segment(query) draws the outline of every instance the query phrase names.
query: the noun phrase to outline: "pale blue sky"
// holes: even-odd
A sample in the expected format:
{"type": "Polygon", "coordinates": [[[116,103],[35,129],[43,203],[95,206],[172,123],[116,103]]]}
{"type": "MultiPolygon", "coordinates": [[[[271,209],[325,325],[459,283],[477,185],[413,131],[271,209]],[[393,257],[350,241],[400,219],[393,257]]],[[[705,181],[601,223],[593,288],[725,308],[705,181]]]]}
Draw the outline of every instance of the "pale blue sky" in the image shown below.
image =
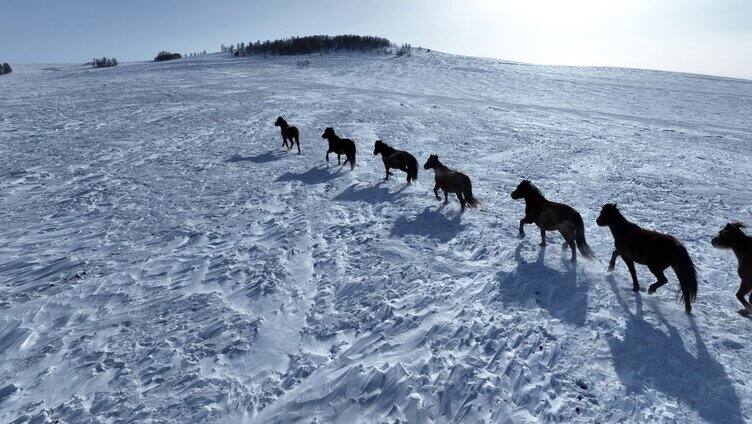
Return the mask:
{"type": "Polygon", "coordinates": [[[752,78],[752,0],[413,0],[348,1],[338,0],[309,1],[175,0],[0,0],[0,26],[3,36],[0,45],[0,60],[15,63],[42,62],[81,62],[96,56],[114,56],[122,61],[151,59],[157,51],[164,49],[186,53],[199,50],[216,51],[221,43],[285,37],[295,35],[355,33],[384,36],[396,42],[405,42],[451,53],[490,57],[536,63],[572,65],[603,65],[658,69],[752,78]]]}

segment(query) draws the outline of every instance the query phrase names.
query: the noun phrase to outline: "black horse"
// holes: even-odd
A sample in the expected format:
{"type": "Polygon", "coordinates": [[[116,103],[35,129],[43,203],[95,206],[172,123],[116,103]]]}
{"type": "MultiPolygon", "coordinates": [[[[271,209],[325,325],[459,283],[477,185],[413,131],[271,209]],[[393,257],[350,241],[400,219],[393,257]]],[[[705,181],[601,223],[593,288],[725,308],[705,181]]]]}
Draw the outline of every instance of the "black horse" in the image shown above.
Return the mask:
{"type": "Polygon", "coordinates": [[[336,135],[332,127],[327,127],[322,135],[322,138],[328,139],[329,147],[326,154],[327,163],[329,161],[328,156],[331,153],[336,153],[338,157],[338,163],[343,165],[349,162],[351,166],[351,171],[355,165],[356,147],[353,140],[342,138],[336,135]],[[340,157],[343,153],[346,157],[346,161],[342,164],[340,157]]]}
{"type": "Polygon", "coordinates": [[[289,149],[290,149],[297,144],[297,148],[299,155],[301,152],[299,141],[299,130],[295,126],[291,126],[280,116],[276,120],[274,125],[280,127],[281,131],[281,135],[283,139],[283,145],[289,149]],[[289,146],[287,145],[289,140],[289,146]]]}
{"type": "Polygon", "coordinates": [[[407,176],[407,184],[417,180],[418,172],[418,164],[416,158],[408,152],[394,149],[381,140],[375,140],[374,155],[381,154],[386,173],[385,180],[388,180],[390,175],[394,175],[390,172],[390,168],[394,168],[406,172],[407,176]]]}
{"type": "Polygon", "coordinates": [[[740,278],[740,283],[739,288],[736,294],[737,299],[742,303],[744,309],[737,311],[744,316],[749,316],[752,312],[752,284],[752,238],[743,232],[744,224],[737,222],[733,222],[725,225],[720,231],[712,240],[712,245],[717,248],[722,249],[731,249],[736,255],[738,262],[737,272],[740,278]],[[749,295],[750,302],[744,298],[749,295]]]}

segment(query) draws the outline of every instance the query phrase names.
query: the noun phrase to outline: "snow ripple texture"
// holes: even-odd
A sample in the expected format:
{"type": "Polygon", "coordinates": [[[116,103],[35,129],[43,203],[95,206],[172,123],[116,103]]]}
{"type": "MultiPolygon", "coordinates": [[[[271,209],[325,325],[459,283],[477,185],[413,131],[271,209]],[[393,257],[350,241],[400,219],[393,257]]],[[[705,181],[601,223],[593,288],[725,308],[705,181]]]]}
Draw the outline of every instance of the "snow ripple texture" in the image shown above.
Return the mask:
{"type": "MultiPolygon", "coordinates": [[[[297,69],[296,58],[236,59],[218,55],[160,63],[134,63],[88,71],[72,65],[19,66],[11,76],[0,79],[0,368],[0,422],[29,423],[221,422],[536,423],[572,422],[739,423],[752,421],[750,321],[737,316],[735,258],[710,246],[709,239],[729,219],[752,221],[752,85],[750,81],[640,70],[538,66],[424,52],[398,59],[382,55],[330,55],[310,57],[310,69],[297,69]],[[655,295],[634,294],[623,263],[611,275],[605,272],[613,238],[593,223],[602,204],[615,201],[635,222],[675,235],[686,243],[702,277],[694,316],[687,318],[676,298],[676,277],[655,295]],[[554,234],[544,250],[531,227],[525,240],[515,238],[524,207],[508,196],[522,177],[532,179],[549,198],[571,204],[582,213],[597,260],[569,264],[554,234]],[[376,138],[413,153],[422,164],[430,153],[470,175],[483,207],[460,216],[456,198],[447,207],[434,200],[432,174],[421,170],[417,184],[406,187],[402,173],[384,183],[381,159],[371,155],[376,138]],[[358,142],[357,166],[353,172],[324,161],[325,141],[319,136],[327,125],[358,142]],[[301,129],[302,157],[284,150],[274,120],[280,114],[301,129]]],[[[638,270],[644,285],[653,281],[647,269],[638,270]]]]}

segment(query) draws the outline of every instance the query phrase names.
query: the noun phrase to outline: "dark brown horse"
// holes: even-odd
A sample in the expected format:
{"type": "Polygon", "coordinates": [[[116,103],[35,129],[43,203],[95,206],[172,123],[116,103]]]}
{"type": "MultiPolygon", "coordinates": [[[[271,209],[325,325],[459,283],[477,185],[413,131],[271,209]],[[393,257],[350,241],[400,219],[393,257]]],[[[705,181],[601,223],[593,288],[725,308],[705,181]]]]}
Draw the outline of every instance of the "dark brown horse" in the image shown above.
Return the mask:
{"type": "Polygon", "coordinates": [[[283,145],[289,149],[291,149],[296,143],[299,155],[301,153],[299,141],[299,130],[295,126],[291,126],[280,116],[276,120],[274,125],[280,127],[283,140],[283,145]],[[287,145],[289,140],[289,146],[287,145]]]}
{"type": "Polygon", "coordinates": [[[388,145],[381,140],[375,140],[374,155],[381,154],[383,163],[384,163],[386,175],[385,180],[388,180],[390,175],[394,175],[390,171],[391,168],[402,170],[407,174],[407,184],[417,180],[418,172],[418,163],[414,156],[405,151],[397,150],[388,145]]]}
{"type": "Polygon", "coordinates": [[[738,262],[737,272],[741,280],[739,288],[736,294],[737,299],[743,304],[744,309],[737,311],[744,316],[749,316],[752,312],[752,237],[746,235],[742,230],[746,226],[741,223],[736,222],[728,223],[712,240],[712,245],[717,248],[724,249],[731,249],[736,255],[738,262]],[[749,302],[745,297],[749,294],[749,302]]]}
{"type": "Polygon", "coordinates": [[[512,200],[525,199],[525,216],[520,220],[519,229],[520,238],[525,236],[524,225],[534,223],[539,227],[541,238],[541,247],[546,245],[545,231],[559,231],[565,240],[562,248],[569,246],[572,253],[571,260],[576,261],[578,248],[583,257],[590,258],[594,256],[591,249],[586,242],[584,224],[581,215],[573,208],[567,205],[547,200],[537,188],[528,180],[523,180],[511,194],[512,200]]]}
{"type": "Polygon", "coordinates": [[[651,294],[668,282],[664,272],[669,266],[673,269],[678,278],[681,290],[681,299],[684,303],[686,312],[691,314],[691,304],[696,298],[698,289],[697,276],[694,265],[686,249],[679,240],[671,236],[643,228],[627,220],[621,213],[615,204],[605,204],[596,222],[600,226],[608,226],[613,234],[615,246],[609,265],[609,271],[613,271],[617,257],[621,256],[628,268],[633,281],[633,290],[638,292],[640,288],[635,269],[634,263],[646,265],[658,280],[649,287],[648,293],[651,294]]]}
{"type": "Polygon", "coordinates": [[[433,169],[435,173],[435,183],[434,192],[436,199],[441,200],[438,194],[440,188],[444,194],[444,204],[448,204],[448,193],[456,193],[458,199],[461,205],[461,212],[464,212],[466,205],[470,207],[477,207],[480,203],[477,198],[473,197],[471,180],[468,176],[461,172],[451,170],[440,162],[437,155],[430,155],[428,160],[424,165],[424,170],[433,169]]]}
{"type": "Polygon", "coordinates": [[[331,153],[336,153],[338,157],[338,163],[343,165],[349,162],[351,166],[351,171],[355,165],[356,146],[353,140],[342,138],[336,135],[332,127],[327,127],[321,137],[328,140],[329,146],[326,155],[326,161],[329,162],[328,155],[331,153]],[[346,161],[342,164],[340,157],[343,153],[346,157],[346,161]]]}

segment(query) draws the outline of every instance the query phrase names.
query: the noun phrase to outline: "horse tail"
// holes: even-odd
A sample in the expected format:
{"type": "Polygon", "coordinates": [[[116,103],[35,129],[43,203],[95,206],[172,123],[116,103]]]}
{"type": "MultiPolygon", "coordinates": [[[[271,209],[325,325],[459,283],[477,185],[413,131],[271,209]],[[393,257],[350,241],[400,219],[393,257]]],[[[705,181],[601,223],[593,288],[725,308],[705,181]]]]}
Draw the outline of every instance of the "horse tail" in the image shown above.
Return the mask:
{"type": "Polygon", "coordinates": [[[690,257],[686,248],[682,245],[678,243],[676,255],[672,268],[676,274],[680,284],[681,294],[681,300],[685,305],[685,309],[687,313],[691,313],[691,303],[694,302],[697,296],[698,286],[696,269],[690,257]]]}
{"type": "Polygon", "coordinates": [[[575,237],[576,245],[581,255],[587,258],[592,258],[595,256],[593,251],[587,243],[585,236],[585,230],[584,223],[581,216],[577,213],[576,228],[576,232],[575,237]]]}
{"type": "Polygon", "coordinates": [[[466,183],[463,191],[463,195],[468,206],[471,207],[477,207],[480,205],[480,201],[475,197],[473,196],[472,189],[472,184],[470,178],[466,176],[466,183]]]}
{"type": "Polygon", "coordinates": [[[355,165],[356,155],[356,148],[354,142],[351,142],[351,143],[348,149],[347,148],[346,156],[348,159],[351,165],[351,170],[354,169],[355,165]]]}
{"type": "Polygon", "coordinates": [[[409,154],[407,166],[408,168],[408,180],[417,181],[418,173],[418,165],[417,161],[415,157],[409,154]]]}

